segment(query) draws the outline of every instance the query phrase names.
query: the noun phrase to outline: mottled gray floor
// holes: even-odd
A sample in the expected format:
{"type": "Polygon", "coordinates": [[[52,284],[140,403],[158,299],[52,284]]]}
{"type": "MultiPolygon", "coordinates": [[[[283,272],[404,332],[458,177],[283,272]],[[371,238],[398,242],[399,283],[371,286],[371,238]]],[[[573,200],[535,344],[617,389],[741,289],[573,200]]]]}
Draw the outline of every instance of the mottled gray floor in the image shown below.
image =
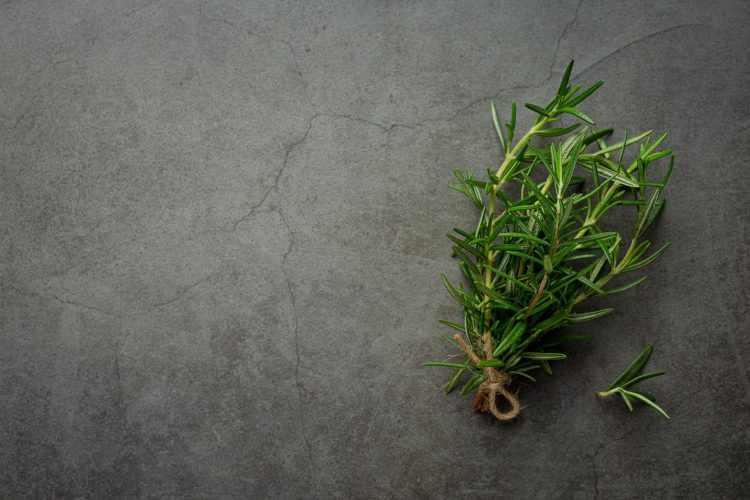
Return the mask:
{"type": "Polygon", "coordinates": [[[740,498],[750,486],[750,377],[748,373],[748,244],[750,21],[748,2],[363,2],[67,1],[5,1],[0,4],[0,235],[0,498],[22,498],[740,498]],[[488,109],[493,97],[505,113],[510,101],[546,101],[570,58],[576,58],[575,81],[607,83],[583,109],[603,123],[634,130],[669,130],[679,160],[667,193],[668,205],[651,236],[674,245],[652,268],[646,284],[615,301],[618,312],[585,328],[596,337],[536,385],[518,384],[525,409],[519,422],[506,426],[470,412],[470,399],[439,392],[447,372],[416,366],[449,354],[435,317],[457,315],[456,307],[439,282],[440,271],[457,276],[444,234],[451,226],[472,224],[476,214],[459,195],[447,189],[453,168],[483,170],[499,161],[488,109]],[[598,401],[593,395],[650,340],[657,344],[652,366],[670,373],[649,386],[673,417],[670,423],[644,408],[631,415],[619,401],[598,401]]]}

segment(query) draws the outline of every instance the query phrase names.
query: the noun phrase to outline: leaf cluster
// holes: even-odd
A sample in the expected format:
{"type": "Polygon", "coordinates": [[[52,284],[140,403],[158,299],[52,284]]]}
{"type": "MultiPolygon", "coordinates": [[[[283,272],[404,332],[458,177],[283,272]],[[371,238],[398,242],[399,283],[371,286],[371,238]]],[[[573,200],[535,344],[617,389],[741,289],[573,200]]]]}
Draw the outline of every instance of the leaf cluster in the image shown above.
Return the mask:
{"type": "Polygon", "coordinates": [[[468,171],[454,171],[457,182],[450,187],[466,196],[479,212],[478,223],[472,228],[454,228],[448,236],[463,275],[461,283],[451,283],[445,275],[440,275],[446,288],[463,310],[463,323],[439,320],[460,333],[483,361],[476,363],[453,339],[446,337],[464,356],[456,363],[424,363],[430,366],[446,366],[455,370],[445,388],[448,393],[468,374],[460,393],[465,394],[476,390],[488,376],[483,369],[489,366],[534,381],[534,371],[541,369],[551,374],[553,361],[565,359],[564,342],[589,338],[560,328],[608,315],[612,308],[589,311],[578,310],[581,303],[592,297],[612,295],[627,291],[644,280],[645,275],[621,286],[611,286],[610,281],[651,264],[669,245],[649,253],[651,243],[643,237],[665,203],[662,192],[669,179],[674,162],[672,151],[661,147],[668,134],[655,135],[649,131],[610,142],[612,128],[597,129],[593,120],[578,107],[602,85],[601,81],[585,89],[570,85],[571,61],[554,96],[545,106],[529,103],[524,106],[535,114],[533,125],[523,136],[517,130],[517,104],[512,103],[509,121],[502,123],[493,102],[492,115],[503,159],[497,169],[488,169],[483,180],[468,171]],[[606,228],[602,217],[615,209],[635,211],[632,231],[625,233],[606,228]],[[492,343],[492,356],[487,358],[482,336],[489,331],[492,343]],[[657,176],[654,172],[663,160],[666,166],[657,176]],[[563,119],[574,123],[562,126],[563,119]]]}
{"type": "Polygon", "coordinates": [[[603,398],[615,394],[619,394],[625,402],[629,409],[633,411],[633,403],[639,401],[646,404],[654,409],[667,419],[670,419],[666,412],[655,403],[655,396],[641,391],[639,392],[632,389],[633,386],[645,380],[666,374],[662,371],[640,374],[650,357],[654,348],[653,344],[648,344],[635,360],[631,363],[625,371],[603,391],[596,393],[603,398]]]}

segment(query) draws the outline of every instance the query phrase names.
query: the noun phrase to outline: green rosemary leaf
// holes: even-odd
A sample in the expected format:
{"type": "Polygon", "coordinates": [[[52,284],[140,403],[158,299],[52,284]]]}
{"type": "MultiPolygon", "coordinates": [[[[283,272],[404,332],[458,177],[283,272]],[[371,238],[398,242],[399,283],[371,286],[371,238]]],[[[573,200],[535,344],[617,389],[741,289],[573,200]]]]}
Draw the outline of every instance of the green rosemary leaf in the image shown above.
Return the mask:
{"type": "Polygon", "coordinates": [[[473,235],[459,228],[453,226],[452,230],[458,234],[462,236],[467,240],[473,239],[473,235]]]}
{"type": "MultiPolygon", "coordinates": [[[[544,316],[543,312],[550,307],[554,305],[559,305],[559,301],[553,297],[546,300],[542,300],[534,307],[533,312],[526,311],[529,318],[536,316],[544,316]]],[[[550,292],[545,292],[544,295],[546,297],[551,297],[550,292]]]]}
{"type": "Polygon", "coordinates": [[[624,133],[624,136],[622,142],[622,146],[619,153],[617,163],[622,163],[625,151],[627,144],[628,134],[627,129],[624,133]]]}
{"type": "Polygon", "coordinates": [[[576,275],[576,279],[585,285],[598,294],[602,295],[606,293],[606,292],[597,285],[581,275],[576,275]]]}
{"type": "Polygon", "coordinates": [[[486,379],[486,374],[477,374],[472,377],[462,388],[460,392],[461,396],[467,394],[477,389],[486,379]]]}
{"type": "Polygon", "coordinates": [[[606,390],[610,390],[630,381],[642,370],[652,353],[654,348],[653,344],[648,344],[640,354],[613,383],[608,386],[606,390]]]}
{"type": "Polygon", "coordinates": [[[629,396],[626,392],[618,390],[617,392],[619,393],[625,402],[631,413],[634,409],[631,398],[629,396]]]}
{"type": "Polygon", "coordinates": [[[640,375],[621,385],[621,388],[625,389],[645,380],[659,376],[663,375],[667,372],[658,371],[660,372],[654,372],[646,374],[640,375]]]}
{"type": "Polygon", "coordinates": [[[544,371],[549,375],[552,375],[553,373],[551,366],[547,360],[540,360],[539,362],[544,371]]]}
{"type": "Polygon", "coordinates": [[[666,243],[665,245],[658,250],[647,257],[637,262],[633,262],[633,263],[623,268],[623,272],[627,272],[629,271],[636,270],[650,264],[664,252],[670,245],[670,243],[666,243]]]}
{"type": "Polygon", "coordinates": [[[498,276],[507,280],[530,293],[534,293],[536,290],[525,283],[510,275],[502,272],[495,268],[491,268],[492,272],[498,276]]]}
{"type": "Polygon", "coordinates": [[[647,163],[653,162],[654,161],[660,158],[671,155],[674,152],[671,150],[665,150],[655,153],[653,153],[645,157],[643,161],[647,163]]]}
{"type": "Polygon", "coordinates": [[[568,315],[567,319],[572,322],[582,322],[587,321],[601,317],[614,311],[614,308],[606,308],[600,310],[582,313],[572,314],[568,315]]]}
{"type": "Polygon", "coordinates": [[[519,321],[513,328],[507,336],[502,340],[493,353],[493,357],[497,357],[501,355],[510,350],[517,345],[518,341],[525,331],[526,327],[525,323],[519,321]]]}
{"type": "Polygon", "coordinates": [[[529,234],[514,232],[507,232],[502,235],[511,238],[518,238],[526,240],[537,244],[543,246],[549,246],[551,242],[548,242],[537,237],[529,234]]]}
{"type": "Polygon", "coordinates": [[[572,59],[566,68],[566,69],[561,79],[561,82],[557,91],[557,95],[562,96],[568,91],[569,79],[571,75],[574,64],[574,62],[572,59]]]}
{"type": "Polygon", "coordinates": [[[538,205],[525,205],[518,204],[508,207],[509,212],[515,212],[532,210],[538,207],[536,206],[538,205]]]}
{"type": "Polygon", "coordinates": [[[639,187],[640,185],[637,181],[627,174],[624,169],[613,169],[609,167],[613,165],[618,166],[610,161],[603,157],[595,157],[592,159],[586,159],[579,157],[579,161],[578,164],[591,172],[596,172],[597,174],[602,174],[607,178],[629,187],[639,187]]]}
{"type": "Polygon", "coordinates": [[[604,147],[588,156],[602,156],[607,153],[614,151],[621,150],[624,146],[626,147],[639,142],[648,137],[654,131],[650,130],[639,135],[611,145],[604,147]]]}
{"type": "MultiPolygon", "coordinates": [[[[607,175],[607,169],[603,172],[605,177],[600,183],[599,174],[600,170],[596,161],[593,161],[591,170],[595,178],[595,189],[589,191],[588,193],[579,195],[575,200],[576,204],[586,200],[597,194],[601,193],[602,188],[606,187],[609,182],[617,181],[619,173],[615,172],[609,171],[610,175],[607,175]]],[[[630,182],[630,179],[622,176],[619,176],[621,180],[625,181],[624,183],[630,182]]]]}
{"type": "Polygon", "coordinates": [[[465,293],[453,287],[450,283],[445,275],[441,273],[441,278],[446,288],[453,297],[466,308],[470,310],[477,310],[477,306],[473,302],[465,293]]]}
{"type": "Polygon", "coordinates": [[[649,144],[648,146],[644,146],[640,155],[642,157],[646,157],[652,153],[668,136],[668,132],[665,132],[657,138],[654,142],[649,144]]]}
{"type": "MultiPolygon", "coordinates": [[[[567,161],[569,158],[571,153],[576,146],[580,145],[582,149],[585,148],[585,144],[583,142],[587,132],[588,132],[588,127],[584,127],[583,129],[579,130],[574,134],[564,141],[560,147],[562,157],[563,161],[567,161]]],[[[580,182],[583,182],[584,178],[580,177],[580,182]]]]}
{"type": "Polygon", "coordinates": [[[515,101],[513,101],[511,107],[511,118],[509,123],[506,123],[506,127],[508,132],[508,144],[512,143],[514,136],[515,129],[516,123],[516,114],[517,110],[515,101]]]}
{"type": "Polygon", "coordinates": [[[644,403],[650,406],[668,420],[670,420],[669,415],[652,400],[637,392],[632,391],[628,391],[623,389],[622,392],[629,397],[639,400],[644,403]]]}
{"type": "Polygon", "coordinates": [[[639,391],[641,395],[654,402],[656,401],[656,397],[651,394],[641,391],[639,391]]]}
{"type": "Polygon", "coordinates": [[[613,128],[608,128],[598,131],[593,131],[590,135],[586,136],[582,139],[582,145],[588,145],[602,138],[609,136],[613,132],[613,128]]]}
{"type": "Polygon", "coordinates": [[[522,186],[528,189],[532,192],[539,204],[540,209],[544,210],[548,213],[554,211],[554,205],[552,202],[528,176],[524,175],[521,181],[522,186]]]}
{"type": "MultiPolygon", "coordinates": [[[[460,350],[462,350],[460,345],[459,344],[455,342],[455,340],[447,336],[443,336],[442,338],[448,343],[457,348],[460,350]]],[[[465,332],[466,332],[466,329],[465,328],[461,330],[465,332]]]]}
{"type": "Polygon", "coordinates": [[[503,151],[507,151],[508,150],[507,146],[502,127],[501,126],[496,107],[494,102],[491,102],[491,108],[493,123],[500,142],[502,147],[503,151]]]}
{"type": "Polygon", "coordinates": [[[477,249],[464,240],[462,240],[451,234],[447,234],[446,236],[455,243],[461,248],[472,254],[477,257],[482,258],[484,257],[482,253],[477,249]]]}
{"type": "Polygon", "coordinates": [[[665,186],[669,180],[674,164],[675,159],[673,155],[670,159],[670,163],[664,178],[662,181],[662,185],[665,186]]]}
{"type": "Polygon", "coordinates": [[[501,361],[497,359],[492,359],[488,360],[484,360],[477,364],[477,367],[482,368],[492,367],[493,368],[501,368],[504,366],[504,362],[501,361]]]}
{"type": "Polygon", "coordinates": [[[550,117],[550,116],[549,112],[545,109],[533,104],[529,103],[525,103],[525,107],[545,117],[550,117]]]}
{"type": "Polygon", "coordinates": [[[523,250],[524,246],[518,244],[514,244],[504,243],[505,244],[494,245],[490,248],[494,251],[501,252],[507,252],[514,251],[519,252],[523,250]]]}
{"type": "Polygon", "coordinates": [[[496,291],[486,286],[480,282],[475,283],[475,285],[480,292],[484,294],[487,298],[491,299],[493,303],[497,305],[502,308],[514,311],[518,311],[519,307],[509,302],[500,294],[496,291]]]}
{"type": "Polygon", "coordinates": [[[525,358],[539,361],[544,360],[559,360],[566,359],[567,355],[560,353],[554,353],[532,352],[526,352],[521,356],[525,358]]]}
{"type": "Polygon", "coordinates": [[[536,378],[535,378],[527,373],[515,370],[511,370],[511,371],[506,372],[512,375],[516,375],[521,376],[528,379],[533,382],[536,382],[536,378]]]}
{"type": "Polygon", "coordinates": [[[466,181],[465,179],[465,184],[469,186],[476,187],[480,189],[484,189],[491,185],[491,183],[474,179],[467,179],[466,181]]]}
{"type": "Polygon", "coordinates": [[[623,286],[607,290],[600,295],[611,295],[623,292],[628,290],[636,286],[642,282],[647,279],[647,276],[643,276],[635,281],[623,286]]]}
{"type": "Polygon", "coordinates": [[[544,255],[543,260],[543,266],[546,274],[551,274],[554,272],[553,265],[551,259],[549,255],[544,255]]]}
{"type": "Polygon", "coordinates": [[[446,367],[458,369],[458,368],[468,370],[472,370],[472,367],[464,364],[453,363],[437,362],[424,362],[419,365],[423,366],[446,367]]]}
{"type": "Polygon", "coordinates": [[[540,365],[537,364],[525,359],[522,359],[520,363],[517,364],[519,365],[516,369],[515,367],[515,371],[522,372],[526,372],[540,368],[540,365]]]}
{"type": "Polygon", "coordinates": [[[566,107],[573,107],[580,103],[587,98],[597,90],[604,82],[600,80],[596,83],[584,91],[583,91],[573,98],[564,103],[566,107]]]}
{"type": "MultiPolygon", "coordinates": [[[[577,84],[572,87],[569,87],[568,90],[563,97],[562,101],[564,102],[566,100],[570,98],[579,91],[582,87],[580,84],[577,84]]],[[[560,96],[559,92],[557,96],[560,96]]]]}
{"type": "Polygon", "coordinates": [[[576,238],[567,244],[571,245],[580,246],[585,245],[591,242],[598,240],[613,240],[619,237],[619,233],[613,232],[597,232],[599,233],[592,234],[578,238],[576,238]]]}
{"type": "Polygon", "coordinates": [[[527,260],[536,263],[540,265],[544,265],[543,264],[542,260],[536,257],[517,251],[507,251],[506,254],[509,255],[514,256],[522,260],[527,260]]]}
{"type": "Polygon", "coordinates": [[[533,134],[540,137],[554,137],[563,135],[568,133],[578,128],[581,124],[575,124],[567,127],[555,128],[542,129],[533,134]]]}
{"type": "Polygon", "coordinates": [[[560,113],[566,113],[576,117],[580,119],[589,124],[593,125],[594,121],[588,116],[582,112],[574,108],[570,107],[560,109],[560,113]]]}
{"type": "Polygon", "coordinates": [[[654,219],[656,214],[658,211],[658,203],[660,195],[660,190],[656,189],[652,193],[647,202],[639,212],[639,216],[636,223],[634,234],[634,239],[639,239],[654,219]]]}
{"type": "Polygon", "coordinates": [[[564,262],[569,262],[581,260],[585,260],[598,257],[596,256],[598,255],[591,253],[587,254],[578,254],[571,256],[566,256],[561,260],[564,262]]]}
{"type": "Polygon", "coordinates": [[[464,372],[464,368],[456,368],[453,375],[446,385],[445,384],[444,390],[446,394],[450,394],[453,390],[463,372],[464,372]]]}
{"type": "Polygon", "coordinates": [[[457,330],[460,332],[465,333],[464,326],[448,320],[442,319],[438,319],[438,322],[445,325],[457,330]]]}

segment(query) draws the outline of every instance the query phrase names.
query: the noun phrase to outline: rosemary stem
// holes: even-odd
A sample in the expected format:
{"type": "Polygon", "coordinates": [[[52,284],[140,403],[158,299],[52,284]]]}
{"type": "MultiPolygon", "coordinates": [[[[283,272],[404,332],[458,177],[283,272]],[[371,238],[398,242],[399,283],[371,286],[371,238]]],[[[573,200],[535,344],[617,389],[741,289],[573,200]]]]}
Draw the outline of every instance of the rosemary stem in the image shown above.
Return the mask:
{"type": "Polygon", "coordinates": [[[505,158],[495,175],[499,178],[499,183],[496,185],[498,189],[504,182],[503,175],[505,171],[512,163],[516,158],[518,152],[532,137],[544,127],[548,120],[547,118],[543,118],[526,133],[517,143],[505,158]]]}
{"type": "MultiPolygon", "coordinates": [[[[631,243],[626,253],[619,263],[613,267],[611,271],[608,274],[597,281],[597,285],[601,287],[606,284],[619,274],[629,263],[632,257],[632,254],[636,247],[637,243],[637,239],[634,238],[631,243]]],[[[573,306],[584,300],[590,296],[590,292],[587,290],[578,295],[573,302],[573,306]]]]}
{"type": "MultiPolygon", "coordinates": [[[[487,217],[490,223],[489,228],[489,234],[493,233],[495,221],[494,215],[496,194],[503,184],[505,179],[503,177],[508,169],[516,159],[516,155],[547,122],[548,118],[543,118],[528,131],[516,144],[513,148],[506,156],[497,171],[498,183],[493,185],[490,193],[489,206],[487,213],[487,217]]],[[[485,286],[491,287],[493,283],[492,270],[495,254],[491,249],[492,242],[488,241],[486,256],[487,263],[484,272],[484,278],[485,286]]],[[[485,302],[484,318],[485,326],[489,329],[491,321],[491,310],[488,302],[485,302]]],[[[550,176],[545,184],[546,189],[542,192],[546,193],[549,188],[552,184],[550,176]]]]}

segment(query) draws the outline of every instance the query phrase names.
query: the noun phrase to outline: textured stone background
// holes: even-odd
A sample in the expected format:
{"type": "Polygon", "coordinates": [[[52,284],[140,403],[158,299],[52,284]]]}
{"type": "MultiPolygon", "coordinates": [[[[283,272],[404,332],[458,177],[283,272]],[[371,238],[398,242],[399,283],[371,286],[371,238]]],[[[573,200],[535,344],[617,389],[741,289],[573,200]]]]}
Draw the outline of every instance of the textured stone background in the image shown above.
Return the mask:
{"type": "Polygon", "coordinates": [[[66,1],[4,1],[0,6],[0,273],[0,497],[5,498],[498,498],[739,498],[750,488],[750,379],[748,373],[748,224],[749,8],[747,2],[362,2],[66,1]],[[450,355],[435,317],[456,315],[456,307],[439,283],[439,272],[458,275],[444,235],[452,225],[471,225],[476,215],[461,197],[447,189],[453,168],[483,170],[499,161],[488,108],[493,97],[505,113],[511,100],[539,102],[550,96],[568,59],[576,58],[575,81],[607,83],[583,108],[603,125],[669,131],[678,156],[665,211],[651,234],[657,242],[674,242],[644,285],[614,301],[618,313],[587,325],[595,340],[572,350],[570,358],[536,385],[518,384],[525,411],[519,422],[505,426],[469,412],[470,399],[440,393],[447,371],[417,367],[418,362],[450,355]],[[650,340],[658,344],[651,366],[670,373],[649,385],[674,418],[670,423],[642,407],[632,414],[618,401],[598,401],[593,395],[650,340]]]}

